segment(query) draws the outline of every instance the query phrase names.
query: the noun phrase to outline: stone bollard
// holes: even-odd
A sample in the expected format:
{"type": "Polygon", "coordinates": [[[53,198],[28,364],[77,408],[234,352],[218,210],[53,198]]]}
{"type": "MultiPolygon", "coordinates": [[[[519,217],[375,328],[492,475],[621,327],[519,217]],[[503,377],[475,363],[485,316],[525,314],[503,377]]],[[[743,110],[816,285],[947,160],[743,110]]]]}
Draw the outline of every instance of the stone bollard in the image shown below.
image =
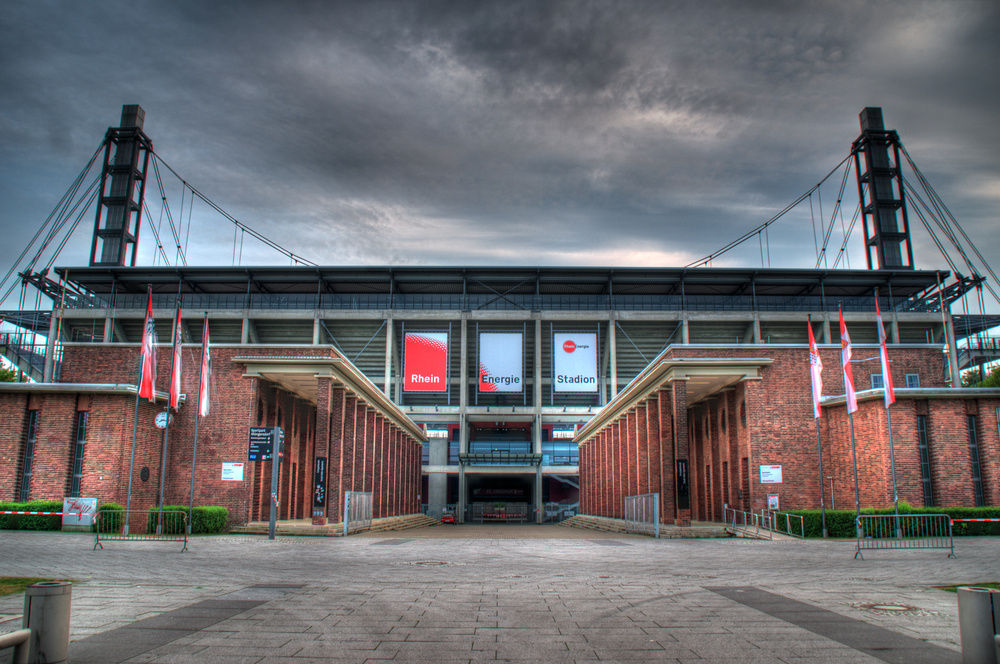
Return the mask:
{"type": "Polygon", "coordinates": [[[40,582],[26,586],[22,626],[31,630],[31,634],[28,663],[33,664],[63,664],[68,660],[71,595],[71,582],[40,582]]]}
{"type": "Polygon", "coordinates": [[[998,646],[994,635],[1000,634],[1000,590],[975,587],[959,587],[958,592],[959,619],[963,664],[998,664],[998,646]]]}

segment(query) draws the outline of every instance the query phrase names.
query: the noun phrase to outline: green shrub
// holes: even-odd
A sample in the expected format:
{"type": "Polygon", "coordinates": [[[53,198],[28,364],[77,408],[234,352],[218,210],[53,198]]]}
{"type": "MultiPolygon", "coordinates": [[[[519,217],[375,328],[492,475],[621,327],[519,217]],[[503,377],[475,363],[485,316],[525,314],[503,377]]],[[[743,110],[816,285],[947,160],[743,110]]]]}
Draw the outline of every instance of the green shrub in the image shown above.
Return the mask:
{"type": "MultiPolygon", "coordinates": [[[[913,507],[904,501],[900,501],[899,514],[946,514],[953,519],[975,519],[1000,518],[1000,507],[913,507]]],[[[832,538],[855,538],[855,510],[826,510],[827,534],[832,538]]],[[[1000,535],[1000,521],[991,523],[954,523],[953,536],[980,535],[1000,535]]],[[[805,537],[822,537],[821,510],[794,510],[787,513],[802,516],[805,537]]],[[[890,515],[895,512],[892,508],[877,509],[873,508],[861,509],[861,515],[890,515]]]]}
{"type": "Polygon", "coordinates": [[[125,508],[121,504],[111,502],[98,505],[98,516],[94,526],[95,530],[99,529],[101,533],[117,533],[121,531],[124,525],[125,517],[125,508]],[[101,515],[100,512],[106,512],[101,515]]]}
{"type": "MultiPolygon", "coordinates": [[[[57,531],[61,529],[61,516],[29,515],[0,515],[0,528],[16,530],[40,530],[57,531]]],[[[62,513],[62,501],[50,500],[33,500],[35,501],[19,502],[8,501],[0,502],[0,511],[28,511],[55,512],[62,513]]]]}
{"type": "MultiPolygon", "coordinates": [[[[228,508],[221,506],[195,506],[193,509],[191,534],[211,534],[224,532],[228,523],[228,508]]],[[[165,521],[167,530],[162,531],[166,534],[181,534],[180,525],[181,521],[171,517],[165,521]]],[[[155,514],[159,508],[153,508],[147,527],[147,532],[155,532],[158,520],[155,514]]],[[[162,507],[164,512],[183,512],[186,516],[189,510],[188,506],[175,505],[162,507]]]]}

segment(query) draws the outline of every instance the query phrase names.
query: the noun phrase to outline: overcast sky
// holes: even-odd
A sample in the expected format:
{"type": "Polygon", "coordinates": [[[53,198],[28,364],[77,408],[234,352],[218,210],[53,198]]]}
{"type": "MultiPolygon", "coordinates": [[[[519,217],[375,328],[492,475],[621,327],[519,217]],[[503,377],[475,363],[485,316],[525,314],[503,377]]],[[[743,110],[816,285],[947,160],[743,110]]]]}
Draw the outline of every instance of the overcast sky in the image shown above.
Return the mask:
{"type": "MultiPolygon", "coordinates": [[[[879,106],[918,165],[990,262],[1000,262],[1000,1],[671,2],[386,2],[112,1],[62,2],[5,0],[0,6],[0,213],[4,239],[0,265],[5,272],[97,148],[107,128],[118,124],[122,104],[140,104],[146,111],[145,131],[159,156],[193,186],[241,221],[317,264],[471,264],[677,266],[697,260],[768,219],[812,187],[849,154],[864,106],[879,106]]],[[[765,245],[755,240],[713,262],[715,266],[756,266],[794,267],[816,264],[813,216],[819,221],[818,195],[772,227],[765,245]]],[[[181,208],[180,186],[165,177],[172,214],[193,220],[186,251],[191,265],[233,264],[234,226],[201,203],[181,208]]],[[[93,224],[90,213],[56,265],[86,264],[93,224]]],[[[945,267],[923,232],[914,230],[917,268],[945,267]]],[[[281,255],[245,240],[243,264],[289,264],[281,255]]],[[[822,191],[823,214],[829,217],[841,181],[838,173],[822,191]]],[[[849,255],[852,268],[865,265],[859,227],[849,255]]],[[[143,229],[140,263],[153,264],[152,234],[143,229]]],[[[150,192],[151,220],[167,232],[157,193],[150,192]]],[[[851,175],[844,205],[856,206],[856,185],[851,175]]],[[[844,238],[838,220],[834,250],[844,238]]]]}

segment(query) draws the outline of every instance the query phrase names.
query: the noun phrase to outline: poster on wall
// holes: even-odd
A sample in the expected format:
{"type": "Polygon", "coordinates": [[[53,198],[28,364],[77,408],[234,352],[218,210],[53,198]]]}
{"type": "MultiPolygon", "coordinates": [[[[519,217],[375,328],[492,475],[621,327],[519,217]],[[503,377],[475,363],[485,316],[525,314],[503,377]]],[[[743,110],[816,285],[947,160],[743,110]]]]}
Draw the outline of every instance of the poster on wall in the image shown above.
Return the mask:
{"type": "Polygon", "coordinates": [[[403,388],[405,392],[446,392],[448,388],[448,332],[406,332],[404,340],[404,373],[403,388]]]}
{"type": "Polygon", "coordinates": [[[522,359],[523,349],[523,333],[489,333],[485,332],[479,334],[479,392],[523,392],[523,363],[522,359]]]}
{"type": "Polygon", "coordinates": [[[782,465],[760,465],[760,483],[782,483],[782,465]]]}
{"type": "Polygon", "coordinates": [[[597,350],[597,333],[555,333],[553,340],[553,392],[597,393],[598,389],[597,350]]]}

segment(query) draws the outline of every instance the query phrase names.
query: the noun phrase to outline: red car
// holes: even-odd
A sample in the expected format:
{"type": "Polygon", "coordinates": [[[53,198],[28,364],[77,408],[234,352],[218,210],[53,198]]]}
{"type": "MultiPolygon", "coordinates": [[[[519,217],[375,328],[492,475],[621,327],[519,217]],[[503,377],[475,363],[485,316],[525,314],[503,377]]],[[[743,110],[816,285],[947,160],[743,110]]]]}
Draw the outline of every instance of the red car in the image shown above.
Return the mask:
{"type": "Polygon", "coordinates": [[[455,524],[456,522],[455,515],[451,513],[444,513],[441,519],[441,523],[448,523],[455,524]]]}

